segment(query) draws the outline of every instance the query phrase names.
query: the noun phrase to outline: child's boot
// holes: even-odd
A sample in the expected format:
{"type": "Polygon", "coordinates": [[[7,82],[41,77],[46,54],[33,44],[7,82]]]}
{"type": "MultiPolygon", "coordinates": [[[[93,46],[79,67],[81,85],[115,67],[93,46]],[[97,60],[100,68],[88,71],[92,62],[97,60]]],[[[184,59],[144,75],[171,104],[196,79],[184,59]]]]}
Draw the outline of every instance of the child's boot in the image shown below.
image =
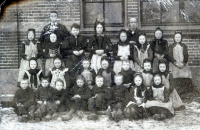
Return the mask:
{"type": "Polygon", "coordinates": [[[43,118],[44,121],[48,121],[51,120],[52,116],[53,115],[49,114],[47,116],[43,118]]]}
{"type": "Polygon", "coordinates": [[[35,118],[41,118],[42,116],[42,114],[40,110],[39,109],[34,112],[35,118]]]}
{"type": "Polygon", "coordinates": [[[123,113],[121,109],[118,109],[116,115],[115,121],[118,122],[123,119],[123,113]]]}
{"type": "Polygon", "coordinates": [[[52,120],[57,119],[58,115],[59,114],[55,113],[52,115],[52,119],[51,117],[52,120]]]}
{"type": "Polygon", "coordinates": [[[165,120],[166,119],[166,115],[162,113],[160,116],[160,120],[165,120]]]}
{"type": "Polygon", "coordinates": [[[61,118],[63,122],[64,121],[68,121],[72,119],[72,115],[75,111],[75,109],[71,109],[69,113],[61,118]]]}
{"type": "Polygon", "coordinates": [[[88,120],[98,120],[98,117],[97,112],[98,112],[97,108],[93,108],[92,113],[88,116],[88,120]]]}

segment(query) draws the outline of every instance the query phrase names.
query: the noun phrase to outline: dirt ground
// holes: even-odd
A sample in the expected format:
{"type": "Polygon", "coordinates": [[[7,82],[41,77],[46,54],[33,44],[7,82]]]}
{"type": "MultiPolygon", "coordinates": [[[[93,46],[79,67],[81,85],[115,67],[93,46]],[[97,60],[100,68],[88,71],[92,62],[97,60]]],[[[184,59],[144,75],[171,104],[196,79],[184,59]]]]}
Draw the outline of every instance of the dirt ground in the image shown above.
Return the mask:
{"type": "Polygon", "coordinates": [[[167,119],[163,121],[156,121],[150,118],[142,120],[134,121],[130,121],[127,119],[125,119],[117,123],[113,121],[110,121],[107,116],[103,115],[100,116],[99,120],[95,121],[91,121],[87,120],[87,115],[85,114],[82,119],[78,118],[79,117],[74,117],[69,121],[63,122],[59,116],[56,120],[52,120],[48,122],[41,121],[36,123],[34,122],[22,123],[18,122],[18,118],[16,114],[13,112],[13,108],[1,108],[1,116],[0,129],[3,130],[56,130],[54,129],[61,130],[96,130],[94,129],[101,130],[139,130],[143,129],[154,130],[199,130],[200,128],[200,102],[196,100],[193,100],[193,101],[189,103],[185,103],[185,110],[175,111],[175,115],[173,118],[167,119]]]}

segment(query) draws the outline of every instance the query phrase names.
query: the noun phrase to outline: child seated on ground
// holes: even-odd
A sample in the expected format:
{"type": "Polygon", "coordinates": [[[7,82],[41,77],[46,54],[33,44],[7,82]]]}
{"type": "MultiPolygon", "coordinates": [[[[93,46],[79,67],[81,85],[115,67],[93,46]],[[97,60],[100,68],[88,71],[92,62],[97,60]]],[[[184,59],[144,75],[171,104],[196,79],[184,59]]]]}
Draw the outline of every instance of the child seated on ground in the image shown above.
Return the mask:
{"type": "Polygon", "coordinates": [[[64,89],[69,89],[70,85],[70,79],[68,71],[68,68],[63,67],[62,65],[62,61],[60,57],[55,57],[53,62],[54,66],[54,67],[50,69],[50,71],[48,75],[49,79],[51,79],[51,81],[50,86],[54,88],[55,87],[55,83],[57,79],[59,79],[63,81],[64,85],[64,89]]]}
{"type": "Polygon", "coordinates": [[[106,92],[108,88],[104,85],[104,78],[102,76],[98,75],[97,75],[95,79],[95,86],[91,89],[91,93],[92,97],[88,100],[88,110],[92,112],[93,113],[89,115],[88,118],[89,119],[94,120],[98,119],[97,112],[100,110],[104,109],[105,102],[104,98],[106,98],[105,95],[106,92]]]}
{"type": "Polygon", "coordinates": [[[147,59],[144,59],[143,63],[144,69],[142,73],[143,81],[143,85],[144,83],[145,87],[150,88],[153,84],[153,80],[152,65],[151,60],[147,59]]]}
{"type": "MultiPolygon", "coordinates": [[[[72,89],[70,91],[70,96],[71,94],[70,100],[71,106],[70,110],[68,114],[62,117],[62,121],[67,121],[71,119],[72,118],[72,114],[78,110],[86,110],[87,108],[87,104],[88,100],[91,96],[91,92],[89,88],[85,84],[84,77],[81,75],[77,75],[76,80],[76,85],[74,85],[72,89]]],[[[78,115],[78,112],[77,113],[78,115]]]]}
{"type": "Polygon", "coordinates": [[[162,61],[161,59],[158,63],[158,72],[162,77],[162,83],[169,92],[170,94],[170,99],[171,99],[173,104],[173,108],[176,109],[184,108],[184,105],[182,101],[175,88],[174,89],[173,77],[170,71],[169,72],[168,63],[164,58],[162,61]]]}
{"type": "Polygon", "coordinates": [[[109,88],[114,85],[114,77],[115,73],[114,72],[111,68],[110,66],[110,62],[108,58],[109,57],[103,56],[101,59],[101,68],[99,69],[97,74],[100,75],[102,75],[104,79],[104,85],[105,85],[109,88]]]}
{"type": "Polygon", "coordinates": [[[152,87],[151,86],[152,93],[148,100],[151,100],[146,103],[145,105],[151,116],[156,120],[164,120],[164,119],[172,117],[174,114],[174,110],[172,106],[172,102],[169,97],[169,91],[164,86],[162,83],[162,78],[160,74],[155,74],[153,79],[154,83],[152,87]]]}
{"type": "Polygon", "coordinates": [[[135,73],[130,67],[130,61],[126,60],[122,62],[122,69],[120,73],[119,74],[123,75],[124,79],[123,84],[126,88],[129,88],[133,80],[133,76],[135,73]]]}
{"type": "Polygon", "coordinates": [[[116,85],[112,86],[110,89],[111,94],[110,92],[111,97],[109,102],[111,107],[112,111],[110,115],[110,119],[115,121],[118,122],[123,118],[123,111],[126,104],[126,95],[128,94],[128,90],[127,89],[123,84],[123,75],[119,74],[118,74],[114,76],[114,80],[116,85]]]}
{"type": "Polygon", "coordinates": [[[53,113],[53,111],[51,109],[51,105],[53,101],[53,88],[49,86],[50,82],[49,83],[49,78],[45,76],[45,77],[42,78],[40,87],[36,90],[35,95],[35,100],[36,106],[35,110],[36,109],[32,116],[33,118],[34,116],[36,121],[45,120],[49,120],[49,119],[53,113]]]}
{"type": "Polygon", "coordinates": [[[38,69],[37,59],[33,58],[31,58],[29,62],[29,65],[30,69],[25,71],[24,78],[27,78],[29,80],[30,86],[31,88],[36,89],[37,89],[40,84],[40,81],[43,76],[44,76],[42,72],[43,71],[38,69]]]}
{"type": "Polygon", "coordinates": [[[125,109],[124,110],[125,117],[127,118],[136,120],[146,118],[148,116],[147,111],[143,106],[144,103],[146,103],[147,97],[147,91],[145,85],[143,83],[143,79],[141,74],[140,73],[136,73],[134,76],[134,87],[133,85],[130,89],[130,91],[127,98],[128,103],[125,109]]]}
{"type": "Polygon", "coordinates": [[[19,117],[18,116],[19,122],[27,122],[29,119],[30,118],[29,113],[30,112],[34,110],[34,93],[33,88],[32,90],[29,86],[29,82],[28,79],[22,79],[20,83],[20,88],[17,90],[13,99],[13,105],[12,105],[14,109],[14,111],[19,117]]]}
{"type": "Polygon", "coordinates": [[[51,119],[54,119],[58,117],[58,113],[56,112],[63,112],[67,110],[68,110],[70,104],[69,101],[69,92],[64,89],[64,85],[63,80],[57,79],[55,83],[55,89],[53,91],[53,100],[52,109],[54,113],[55,114],[53,114],[51,119]]]}
{"type": "Polygon", "coordinates": [[[86,59],[84,59],[82,63],[82,68],[80,72],[80,73],[85,79],[87,85],[89,86],[94,84],[94,80],[96,76],[96,75],[95,71],[91,68],[90,67],[90,60],[86,59]]]}

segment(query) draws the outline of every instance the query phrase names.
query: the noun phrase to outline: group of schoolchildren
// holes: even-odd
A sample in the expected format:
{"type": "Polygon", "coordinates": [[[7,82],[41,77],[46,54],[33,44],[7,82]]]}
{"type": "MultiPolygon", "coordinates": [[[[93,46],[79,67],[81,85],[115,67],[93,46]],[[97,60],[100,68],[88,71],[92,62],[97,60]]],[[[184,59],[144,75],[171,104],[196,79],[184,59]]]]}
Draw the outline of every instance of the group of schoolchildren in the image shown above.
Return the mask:
{"type": "Polygon", "coordinates": [[[45,26],[39,39],[35,40],[35,29],[28,29],[27,38],[20,50],[21,61],[18,82],[19,88],[15,94],[13,101],[13,105],[21,123],[30,120],[40,121],[44,120],[46,121],[57,118],[60,112],[68,111],[67,115],[62,115],[62,120],[67,121],[71,119],[75,113],[81,117],[81,111],[89,111],[92,113],[88,115],[88,120],[97,120],[100,112],[103,111],[108,115],[110,119],[117,122],[125,118],[132,120],[136,120],[151,117],[157,120],[162,120],[174,116],[174,110],[184,106],[180,97],[185,94],[192,91],[191,82],[191,73],[188,64],[188,57],[187,46],[182,43],[182,32],[176,31],[174,35],[174,43],[169,46],[167,41],[162,38],[163,34],[162,30],[158,27],[155,31],[155,38],[149,42],[147,41],[146,34],[137,28],[137,19],[132,17],[129,21],[129,29],[122,29],[119,33],[119,40],[116,44],[112,44],[109,36],[105,34],[105,24],[103,18],[97,17],[94,27],[95,34],[88,39],[79,34],[80,30],[80,26],[75,23],[71,26],[71,32],[69,33],[64,25],[57,22],[57,12],[51,11],[49,15],[51,23],[45,26]]]}

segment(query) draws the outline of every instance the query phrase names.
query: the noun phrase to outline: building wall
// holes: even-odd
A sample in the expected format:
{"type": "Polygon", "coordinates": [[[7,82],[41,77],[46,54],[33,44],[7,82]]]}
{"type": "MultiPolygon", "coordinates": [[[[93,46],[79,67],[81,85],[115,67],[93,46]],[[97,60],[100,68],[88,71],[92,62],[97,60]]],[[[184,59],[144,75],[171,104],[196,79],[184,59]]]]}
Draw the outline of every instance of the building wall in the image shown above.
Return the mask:
{"type": "MultiPolygon", "coordinates": [[[[25,2],[21,2],[16,5],[12,5],[6,9],[5,14],[1,17],[0,26],[0,69],[18,69],[18,48],[21,44],[23,40],[26,40],[26,32],[28,28],[32,28],[36,29],[36,39],[38,39],[41,32],[44,26],[50,22],[48,17],[49,11],[54,10],[58,11],[60,21],[59,22],[65,25],[69,29],[70,25],[75,22],[80,23],[81,21],[81,0],[28,0],[25,2]]],[[[200,47],[199,45],[200,39],[195,39],[187,38],[182,40],[184,44],[185,42],[188,47],[189,55],[189,62],[191,66],[196,66],[200,65],[200,47]]],[[[135,17],[139,18],[139,6],[138,0],[127,0],[127,20],[131,17],[135,17]]],[[[173,39],[167,37],[168,42],[171,43],[173,42],[173,39]]],[[[153,38],[151,34],[148,40],[153,38]]],[[[112,39],[112,41],[116,42],[116,40],[112,39]]],[[[84,34],[84,32],[81,33],[84,34]]]]}

